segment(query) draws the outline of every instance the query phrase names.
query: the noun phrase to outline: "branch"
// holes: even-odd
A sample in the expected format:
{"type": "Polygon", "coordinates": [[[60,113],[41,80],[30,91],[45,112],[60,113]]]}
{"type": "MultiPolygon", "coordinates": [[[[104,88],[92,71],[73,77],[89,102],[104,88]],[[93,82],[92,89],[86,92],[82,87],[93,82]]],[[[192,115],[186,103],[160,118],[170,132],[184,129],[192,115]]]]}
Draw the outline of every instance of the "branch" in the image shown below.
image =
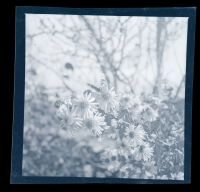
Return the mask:
{"type": "MultiPolygon", "coordinates": [[[[98,39],[96,34],[90,23],[88,21],[84,16],[79,16],[84,22],[85,24],[88,28],[92,34],[94,38],[98,45],[99,45],[100,49],[99,51],[102,52],[100,51],[104,51],[101,41],[101,40],[98,39]]],[[[107,75],[105,68],[101,63],[101,61],[99,57],[99,54],[95,52],[95,48],[93,51],[98,63],[100,64],[100,67],[105,76],[106,79],[109,84],[110,82],[110,81],[107,75]]]]}
{"type": "Polygon", "coordinates": [[[131,81],[127,78],[126,75],[123,74],[122,72],[120,72],[122,77],[123,76],[124,79],[120,78],[119,75],[116,73],[116,76],[118,80],[122,81],[124,83],[129,86],[131,93],[134,93],[134,91],[131,85],[131,81]],[[125,80],[127,80],[125,81],[125,80]],[[125,80],[124,80],[125,79],[125,80]]]}
{"type": "Polygon", "coordinates": [[[66,89],[69,89],[73,94],[74,92],[74,90],[68,86],[62,78],[61,78],[59,73],[55,70],[49,66],[45,63],[44,63],[41,61],[37,59],[31,55],[29,56],[37,62],[41,64],[47,68],[54,73],[63,84],[64,85],[66,89]]]}
{"type": "Polygon", "coordinates": [[[175,94],[174,99],[177,99],[178,96],[183,84],[185,81],[185,75],[184,75],[181,80],[179,85],[175,94]]]}

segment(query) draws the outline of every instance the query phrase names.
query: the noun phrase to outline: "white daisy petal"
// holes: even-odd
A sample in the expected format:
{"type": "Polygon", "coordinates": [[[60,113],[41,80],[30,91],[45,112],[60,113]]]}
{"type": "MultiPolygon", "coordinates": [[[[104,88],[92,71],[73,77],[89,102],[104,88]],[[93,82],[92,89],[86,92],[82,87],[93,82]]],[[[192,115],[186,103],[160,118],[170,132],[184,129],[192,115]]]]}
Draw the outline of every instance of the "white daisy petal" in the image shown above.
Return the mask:
{"type": "Polygon", "coordinates": [[[60,120],[61,126],[64,129],[72,129],[70,130],[80,128],[82,124],[82,120],[78,117],[77,116],[74,110],[74,108],[70,108],[69,105],[63,105],[65,104],[61,105],[59,109],[58,110],[57,114],[60,120]]]}
{"type": "Polygon", "coordinates": [[[97,103],[93,102],[95,101],[95,98],[91,96],[91,93],[87,93],[89,94],[82,95],[82,97],[78,99],[75,99],[74,102],[76,113],[80,115],[80,117],[85,118],[89,116],[97,110],[97,103]]]}
{"type": "Polygon", "coordinates": [[[102,86],[99,93],[96,93],[96,99],[99,104],[100,109],[102,109],[106,113],[110,113],[114,112],[114,108],[115,110],[118,106],[118,99],[116,93],[115,93],[113,88],[109,89],[107,86],[102,86]]]}
{"type": "Polygon", "coordinates": [[[136,126],[131,124],[132,125],[129,125],[126,129],[124,134],[127,140],[127,144],[128,142],[130,146],[136,146],[142,143],[145,138],[146,134],[146,133],[141,125],[136,126]]]}
{"type": "Polygon", "coordinates": [[[136,160],[140,161],[141,160],[148,161],[153,155],[153,150],[149,145],[148,143],[143,143],[143,144],[136,147],[134,151],[134,153],[136,160]]]}
{"type": "Polygon", "coordinates": [[[97,112],[98,113],[92,114],[91,114],[87,117],[85,118],[83,122],[84,126],[92,132],[92,134],[94,134],[96,136],[100,136],[104,130],[105,129],[107,128],[106,121],[105,123],[104,118],[105,117],[101,116],[101,114],[97,112]]]}

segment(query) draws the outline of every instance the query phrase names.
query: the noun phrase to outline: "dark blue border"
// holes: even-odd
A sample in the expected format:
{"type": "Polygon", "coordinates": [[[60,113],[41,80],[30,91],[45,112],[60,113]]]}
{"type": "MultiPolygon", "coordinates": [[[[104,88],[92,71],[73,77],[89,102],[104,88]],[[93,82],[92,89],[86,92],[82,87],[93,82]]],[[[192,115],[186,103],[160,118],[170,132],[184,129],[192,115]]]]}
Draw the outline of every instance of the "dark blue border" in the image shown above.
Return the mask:
{"type": "Polygon", "coordinates": [[[133,184],[182,184],[191,182],[191,156],[192,144],[191,140],[192,132],[192,103],[194,63],[195,26],[196,18],[196,8],[193,7],[189,8],[75,8],[41,7],[16,7],[16,45],[15,66],[14,99],[13,130],[12,153],[12,161],[10,182],[13,184],[37,183],[52,184],[67,184],[96,183],[105,183],[112,184],[116,183],[133,184]],[[25,76],[25,13],[40,14],[58,14],[81,15],[98,15],[131,16],[145,16],[182,17],[188,17],[188,19],[187,57],[186,78],[185,101],[185,142],[184,177],[184,181],[170,180],[160,180],[138,179],[103,178],[63,177],[36,177],[22,176],[22,159],[23,141],[24,107],[25,76]]]}

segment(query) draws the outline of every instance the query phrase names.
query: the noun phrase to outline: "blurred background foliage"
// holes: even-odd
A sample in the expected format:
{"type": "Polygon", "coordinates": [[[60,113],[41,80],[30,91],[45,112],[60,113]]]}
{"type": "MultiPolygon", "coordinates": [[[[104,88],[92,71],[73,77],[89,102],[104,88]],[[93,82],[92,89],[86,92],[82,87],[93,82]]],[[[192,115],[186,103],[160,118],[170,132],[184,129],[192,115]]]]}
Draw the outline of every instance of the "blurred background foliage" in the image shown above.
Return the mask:
{"type": "MultiPolygon", "coordinates": [[[[161,109],[158,120],[152,122],[148,126],[148,133],[158,132],[161,139],[154,141],[156,153],[156,166],[157,178],[179,178],[183,171],[184,121],[184,97],[186,54],[187,18],[138,17],[90,16],[39,15],[26,14],[26,68],[24,130],[23,169],[23,175],[42,176],[72,176],[99,177],[120,176],[121,172],[111,173],[102,165],[100,155],[103,149],[113,144],[110,140],[102,143],[80,131],[78,136],[70,137],[60,130],[56,116],[56,101],[70,95],[77,96],[85,90],[90,90],[98,84],[102,74],[106,77],[107,82],[114,87],[116,92],[130,92],[141,96],[153,105],[153,97],[157,97],[169,107],[161,109]]],[[[149,164],[145,164],[146,168],[138,166],[133,177],[146,178],[154,178],[155,173],[152,169],[149,177],[146,173],[149,164]]]]}

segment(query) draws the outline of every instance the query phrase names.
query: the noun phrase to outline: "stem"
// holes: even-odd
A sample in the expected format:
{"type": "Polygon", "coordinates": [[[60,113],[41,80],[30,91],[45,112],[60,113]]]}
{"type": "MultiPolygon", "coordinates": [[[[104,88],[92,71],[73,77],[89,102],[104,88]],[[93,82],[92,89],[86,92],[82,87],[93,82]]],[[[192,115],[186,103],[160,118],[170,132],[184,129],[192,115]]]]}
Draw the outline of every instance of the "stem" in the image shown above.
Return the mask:
{"type": "Polygon", "coordinates": [[[174,99],[177,99],[178,96],[183,84],[185,80],[185,74],[182,78],[180,83],[175,94],[174,99]]]}

